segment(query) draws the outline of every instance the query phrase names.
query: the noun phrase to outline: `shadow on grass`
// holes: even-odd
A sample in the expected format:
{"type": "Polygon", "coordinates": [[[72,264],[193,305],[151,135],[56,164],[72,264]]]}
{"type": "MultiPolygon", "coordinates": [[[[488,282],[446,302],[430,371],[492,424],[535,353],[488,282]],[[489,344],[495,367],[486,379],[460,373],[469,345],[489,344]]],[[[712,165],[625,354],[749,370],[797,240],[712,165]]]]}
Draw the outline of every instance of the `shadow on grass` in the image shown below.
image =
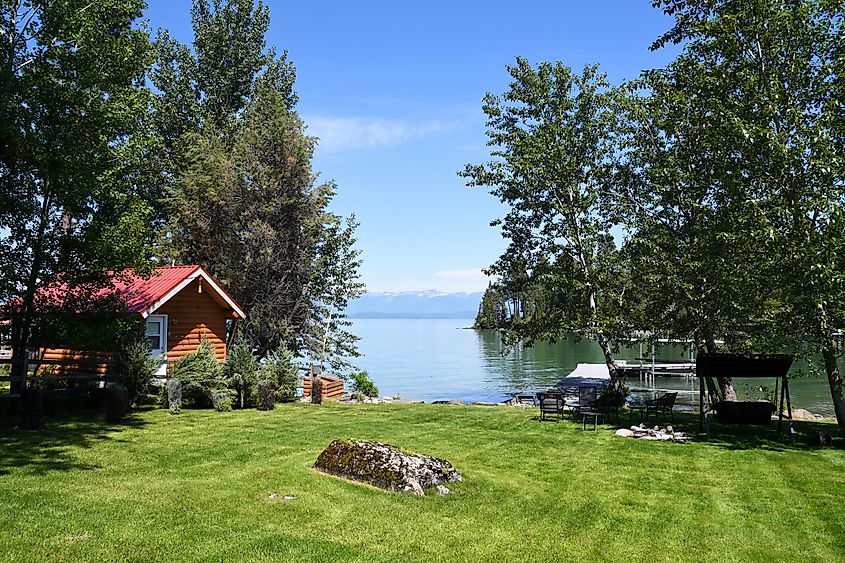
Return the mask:
{"type": "Polygon", "coordinates": [[[106,424],[102,409],[86,407],[81,397],[51,397],[45,400],[45,428],[39,431],[29,431],[21,428],[21,420],[6,407],[0,415],[0,476],[9,474],[12,468],[19,468],[30,474],[39,475],[54,471],[85,470],[97,469],[97,465],[80,462],[73,454],[74,450],[91,448],[99,441],[113,439],[116,430],[129,427],[137,428],[147,424],[138,417],[131,415],[119,424],[106,424]]]}
{"type": "MultiPolygon", "coordinates": [[[[757,449],[773,451],[785,451],[816,450],[830,448],[845,449],[845,441],[838,437],[838,427],[829,421],[807,420],[793,420],[794,435],[790,436],[789,423],[784,418],[780,432],[776,419],[768,425],[721,424],[709,419],[709,435],[699,430],[699,414],[694,412],[674,412],[674,419],[655,418],[653,416],[643,421],[648,427],[672,425],[674,429],[693,435],[698,441],[721,448],[733,450],[742,450],[757,449]],[[821,432],[830,433],[833,437],[832,445],[821,446],[819,437],[821,432]]],[[[626,428],[640,423],[636,416],[630,420],[626,414],[620,414],[620,423],[614,426],[626,428]]]]}

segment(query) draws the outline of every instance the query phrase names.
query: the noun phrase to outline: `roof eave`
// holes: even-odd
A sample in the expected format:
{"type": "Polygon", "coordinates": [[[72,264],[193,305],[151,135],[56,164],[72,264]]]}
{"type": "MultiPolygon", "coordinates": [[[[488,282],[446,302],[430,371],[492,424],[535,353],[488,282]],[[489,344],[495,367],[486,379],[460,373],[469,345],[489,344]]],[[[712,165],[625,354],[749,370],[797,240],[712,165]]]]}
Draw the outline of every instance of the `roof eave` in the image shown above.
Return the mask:
{"type": "Polygon", "coordinates": [[[243,319],[247,316],[237,303],[206,273],[202,267],[199,266],[166,294],[144,310],[139,312],[144,319],[152,314],[191,283],[198,278],[202,278],[228,306],[232,309],[235,314],[235,318],[239,318],[243,319]]]}

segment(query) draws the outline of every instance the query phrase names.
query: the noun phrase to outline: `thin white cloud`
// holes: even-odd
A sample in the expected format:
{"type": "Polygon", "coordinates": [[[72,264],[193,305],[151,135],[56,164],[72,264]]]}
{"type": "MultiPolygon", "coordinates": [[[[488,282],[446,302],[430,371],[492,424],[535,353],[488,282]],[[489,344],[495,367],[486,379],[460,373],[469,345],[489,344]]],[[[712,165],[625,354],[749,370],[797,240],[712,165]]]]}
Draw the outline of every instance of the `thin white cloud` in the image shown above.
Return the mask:
{"type": "Polygon", "coordinates": [[[394,146],[453,131],[458,127],[458,123],[448,123],[438,120],[430,120],[414,124],[403,120],[392,120],[379,118],[311,116],[305,119],[308,126],[308,133],[319,138],[318,146],[324,152],[336,152],[376,147],[394,146]]]}
{"type": "Polygon", "coordinates": [[[441,270],[434,273],[435,282],[434,280],[435,287],[444,291],[455,292],[474,292],[483,291],[492,279],[483,273],[480,269],[458,269],[456,270],[441,270]]]}
{"type": "Polygon", "coordinates": [[[462,270],[443,270],[435,272],[435,276],[440,278],[465,280],[476,279],[481,279],[486,280],[487,276],[479,269],[464,269],[462,270]]]}

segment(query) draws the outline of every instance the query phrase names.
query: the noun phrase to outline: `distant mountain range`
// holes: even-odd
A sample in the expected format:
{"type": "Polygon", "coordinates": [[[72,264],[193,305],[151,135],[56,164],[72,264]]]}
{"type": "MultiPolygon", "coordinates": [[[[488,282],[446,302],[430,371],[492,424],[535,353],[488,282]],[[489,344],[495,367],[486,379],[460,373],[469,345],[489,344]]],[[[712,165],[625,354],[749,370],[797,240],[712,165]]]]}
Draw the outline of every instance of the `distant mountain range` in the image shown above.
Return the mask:
{"type": "Polygon", "coordinates": [[[466,318],[475,319],[483,292],[465,293],[448,293],[435,290],[425,290],[427,291],[367,293],[360,298],[349,303],[347,313],[349,318],[466,318]]]}

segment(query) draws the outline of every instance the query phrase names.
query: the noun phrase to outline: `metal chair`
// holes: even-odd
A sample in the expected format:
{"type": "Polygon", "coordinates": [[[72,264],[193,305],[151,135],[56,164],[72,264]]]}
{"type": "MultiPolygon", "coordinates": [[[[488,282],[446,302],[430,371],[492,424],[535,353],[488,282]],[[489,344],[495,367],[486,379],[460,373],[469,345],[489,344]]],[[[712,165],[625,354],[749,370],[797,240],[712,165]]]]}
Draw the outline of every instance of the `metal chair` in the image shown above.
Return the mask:
{"type": "Polygon", "coordinates": [[[582,409],[589,409],[592,403],[596,402],[596,387],[582,386],[578,388],[578,403],[566,403],[566,406],[570,408],[573,414],[573,417],[577,419],[577,416],[582,409]]]}
{"type": "Polygon", "coordinates": [[[660,395],[654,399],[646,401],[645,406],[645,415],[648,419],[648,412],[654,412],[656,419],[660,414],[664,419],[666,418],[665,414],[668,411],[672,420],[674,420],[673,415],[673,407],[678,394],[677,392],[671,392],[660,395]]]}
{"type": "Polygon", "coordinates": [[[553,415],[557,417],[557,421],[561,419],[563,414],[563,403],[562,396],[558,393],[553,392],[549,393],[541,393],[536,394],[540,410],[540,420],[545,420],[547,415],[553,415]]]}

